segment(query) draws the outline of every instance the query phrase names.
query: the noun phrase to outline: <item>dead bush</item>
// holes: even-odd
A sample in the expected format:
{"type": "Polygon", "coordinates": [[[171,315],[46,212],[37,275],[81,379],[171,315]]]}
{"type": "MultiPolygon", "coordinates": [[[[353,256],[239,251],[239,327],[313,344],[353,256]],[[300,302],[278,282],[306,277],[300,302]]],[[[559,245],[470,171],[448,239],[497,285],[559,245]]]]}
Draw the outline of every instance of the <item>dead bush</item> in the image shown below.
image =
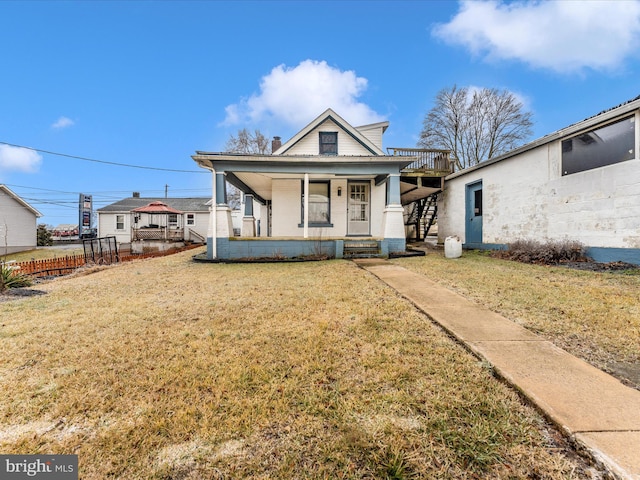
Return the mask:
{"type": "Polygon", "coordinates": [[[530,264],[556,265],[561,263],[587,261],[589,260],[585,253],[585,247],[581,242],[573,240],[553,240],[544,242],[540,242],[535,240],[521,239],[507,245],[507,250],[499,251],[496,256],[503,258],[530,264]]]}

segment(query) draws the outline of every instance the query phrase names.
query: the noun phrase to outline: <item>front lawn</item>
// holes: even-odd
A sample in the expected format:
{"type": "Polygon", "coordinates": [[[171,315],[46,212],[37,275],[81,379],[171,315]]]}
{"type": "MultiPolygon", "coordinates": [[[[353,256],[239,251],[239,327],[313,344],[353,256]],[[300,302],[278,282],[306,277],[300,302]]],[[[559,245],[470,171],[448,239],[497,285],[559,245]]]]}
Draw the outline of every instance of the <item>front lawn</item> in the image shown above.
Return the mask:
{"type": "Polygon", "coordinates": [[[553,342],[560,347],[600,368],[613,374],[631,386],[640,389],[640,277],[638,270],[612,273],[584,271],[561,267],[539,266],[492,258],[486,252],[466,251],[457,259],[446,259],[442,251],[432,250],[425,256],[393,261],[399,265],[422,274],[480,304],[509,318],[553,342]]]}
{"type": "Polygon", "coordinates": [[[493,377],[489,369],[452,340],[392,290],[350,261],[268,264],[206,264],[191,262],[192,251],[160,258],[131,262],[36,285],[47,294],[0,303],[0,376],[4,390],[0,400],[0,451],[6,454],[76,453],[82,479],[323,478],[586,478],[585,463],[566,449],[559,435],[512,390],[493,377]]]}

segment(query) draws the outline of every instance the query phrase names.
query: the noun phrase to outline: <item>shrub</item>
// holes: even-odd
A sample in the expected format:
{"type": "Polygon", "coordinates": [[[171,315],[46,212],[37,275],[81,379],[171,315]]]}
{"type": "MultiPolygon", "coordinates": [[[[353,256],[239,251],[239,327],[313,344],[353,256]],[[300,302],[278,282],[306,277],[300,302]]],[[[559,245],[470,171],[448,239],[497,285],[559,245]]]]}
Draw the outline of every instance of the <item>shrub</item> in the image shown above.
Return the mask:
{"type": "Polygon", "coordinates": [[[7,289],[31,286],[32,283],[30,278],[28,276],[21,273],[17,270],[8,265],[4,264],[0,264],[0,292],[1,292],[7,289]]]}
{"type": "Polygon", "coordinates": [[[499,252],[499,257],[526,263],[552,265],[568,262],[574,262],[587,261],[588,259],[585,254],[585,248],[583,244],[577,241],[571,240],[566,240],[541,242],[534,240],[521,239],[509,244],[506,251],[499,252]]]}

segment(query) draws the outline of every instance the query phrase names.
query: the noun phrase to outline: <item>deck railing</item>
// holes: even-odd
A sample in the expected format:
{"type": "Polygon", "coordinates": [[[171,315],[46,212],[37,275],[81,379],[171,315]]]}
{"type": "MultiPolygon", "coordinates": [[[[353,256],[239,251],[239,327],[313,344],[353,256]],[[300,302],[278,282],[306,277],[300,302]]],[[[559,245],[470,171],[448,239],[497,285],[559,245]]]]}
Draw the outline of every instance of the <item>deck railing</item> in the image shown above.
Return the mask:
{"type": "Polygon", "coordinates": [[[414,148],[400,148],[390,147],[386,149],[390,155],[412,157],[417,157],[417,160],[408,165],[403,171],[423,171],[433,173],[437,175],[446,175],[453,172],[455,163],[451,157],[451,152],[448,150],[422,149],[414,148]]]}
{"type": "Polygon", "coordinates": [[[184,240],[184,229],[178,228],[159,227],[157,228],[134,228],[132,234],[133,240],[156,240],[179,241],[184,240]]]}

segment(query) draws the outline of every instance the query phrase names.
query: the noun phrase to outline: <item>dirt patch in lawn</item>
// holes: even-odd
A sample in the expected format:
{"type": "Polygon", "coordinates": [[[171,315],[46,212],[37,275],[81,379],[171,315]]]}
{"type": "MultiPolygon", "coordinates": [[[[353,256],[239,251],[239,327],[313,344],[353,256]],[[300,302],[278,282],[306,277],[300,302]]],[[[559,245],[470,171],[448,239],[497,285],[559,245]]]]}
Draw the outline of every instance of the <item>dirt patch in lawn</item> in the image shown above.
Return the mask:
{"type": "Polygon", "coordinates": [[[0,302],[4,302],[24,298],[42,295],[46,295],[45,291],[35,289],[27,288],[16,288],[14,289],[8,289],[0,293],[0,302]]]}

